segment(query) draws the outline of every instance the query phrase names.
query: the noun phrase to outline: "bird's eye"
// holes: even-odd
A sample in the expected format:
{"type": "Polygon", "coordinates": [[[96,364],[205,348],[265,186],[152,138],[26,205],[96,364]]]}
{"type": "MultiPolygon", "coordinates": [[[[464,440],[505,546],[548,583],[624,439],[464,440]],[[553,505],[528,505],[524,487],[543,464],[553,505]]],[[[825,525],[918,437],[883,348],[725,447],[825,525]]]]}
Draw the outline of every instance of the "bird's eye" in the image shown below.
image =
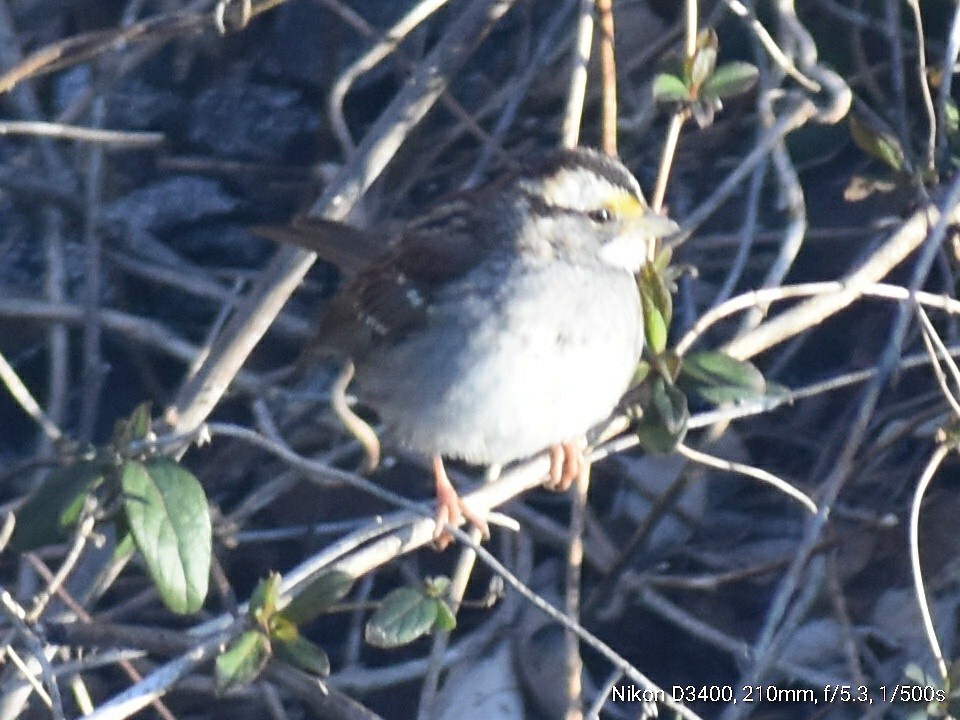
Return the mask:
{"type": "Polygon", "coordinates": [[[601,224],[609,222],[613,219],[613,215],[609,209],[604,208],[588,212],[588,217],[594,222],[601,224]]]}

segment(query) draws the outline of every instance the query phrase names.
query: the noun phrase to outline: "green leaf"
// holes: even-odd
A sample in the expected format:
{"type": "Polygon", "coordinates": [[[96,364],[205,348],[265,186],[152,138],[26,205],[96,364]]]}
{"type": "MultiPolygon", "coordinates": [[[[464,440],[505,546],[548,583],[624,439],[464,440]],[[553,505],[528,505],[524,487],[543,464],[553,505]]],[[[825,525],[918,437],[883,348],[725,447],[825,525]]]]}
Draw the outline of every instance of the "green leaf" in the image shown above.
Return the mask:
{"type": "Polygon", "coordinates": [[[115,448],[122,449],[137,441],[142,441],[148,437],[152,431],[151,403],[147,401],[138,405],[128,418],[118,421],[114,432],[113,444],[115,448]]]}
{"type": "Polygon", "coordinates": [[[323,649],[305,638],[299,636],[292,640],[285,640],[273,643],[273,648],[276,658],[315,676],[324,677],[329,675],[331,669],[329,658],[323,649]]]}
{"type": "Polygon", "coordinates": [[[867,154],[879,160],[898,172],[903,170],[905,159],[904,151],[897,138],[887,131],[869,125],[867,121],[856,115],[850,115],[849,126],[852,138],[857,146],[867,154]]]}
{"type": "Polygon", "coordinates": [[[424,592],[427,597],[436,598],[444,598],[448,593],[450,588],[451,582],[450,578],[442,575],[429,577],[424,580],[424,592]]]}
{"type": "Polygon", "coordinates": [[[365,638],[371,645],[382,648],[393,648],[408,644],[430,632],[437,620],[438,609],[436,600],[425,596],[421,590],[407,587],[403,587],[390,592],[383,600],[379,608],[368,622],[365,629],[365,638]]]}
{"type": "Polygon", "coordinates": [[[663,454],[672,452],[686,435],[689,414],[686,396],[676,387],[669,383],[661,376],[656,376],[648,383],[640,387],[640,403],[642,415],[635,427],[635,432],[642,447],[649,452],[663,454]]]}
{"type": "Polygon", "coordinates": [[[113,561],[118,562],[126,560],[136,552],[136,544],[131,533],[126,529],[117,532],[118,540],[116,545],[112,554],[113,561]]]}
{"type": "Polygon", "coordinates": [[[703,400],[715,406],[745,403],[762,399],[769,396],[767,393],[759,393],[742,388],[730,387],[721,387],[712,388],[708,387],[697,388],[697,393],[703,400]]]}
{"type": "Polygon", "coordinates": [[[763,392],[767,383],[758,368],[748,361],[737,359],[721,351],[704,351],[691,353],[685,357],[683,369],[684,373],[703,382],[713,385],[727,385],[751,389],[757,392],[763,392]]]}
{"type": "Polygon", "coordinates": [[[665,319],[660,311],[646,295],[641,297],[643,307],[645,330],[645,335],[647,347],[656,355],[661,353],[666,349],[668,337],[668,328],[665,319]]]}
{"type": "Polygon", "coordinates": [[[682,103],[690,99],[690,92],[682,78],[668,73],[660,73],[655,78],[653,84],[653,96],[655,101],[661,103],[682,103]]]}
{"type": "Polygon", "coordinates": [[[702,88],[704,94],[712,95],[719,98],[726,98],[742,94],[752,89],[756,84],[760,71],[752,64],[738,61],[723,64],[718,67],[711,77],[707,79],[702,88]]]}
{"type": "Polygon", "coordinates": [[[268,635],[271,641],[292,642],[300,635],[299,630],[296,625],[280,615],[274,615],[269,622],[268,635]]]}
{"type": "Polygon", "coordinates": [[[349,574],[339,570],[329,570],[319,575],[306,587],[290,600],[289,604],[281,611],[281,615],[296,625],[300,626],[314,619],[325,610],[339,601],[347,595],[353,586],[354,578],[349,574]]]}
{"type": "Polygon", "coordinates": [[[960,128],[960,112],[958,109],[957,103],[951,99],[947,99],[944,107],[946,124],[947,130],[952,133],[956,133],[960,128]]]}
{"type": "Polygon", "coordinates": [[[437,631],[449,632],[456,628],[456,617],[453,611],[449,605],[445,600],[437,598],[435,600],[437,607],[437,617],[433,629],[437,631]]]}
{"type": "Polygon", "coordinates": [[[30,551],[45,545],[61,542],[67,538],[71,527],[76,523],[87,494],[104,480],[100,465],[95,461],[83,460],[53,470],[16,514],[16,525],[10,543],[11,548],[18,552],[30,551]]]}
{"type": "Polygon", "coordinates": [[[689,354],[684,360],[681,370],[682,384],[705,400],[714,404],[751,401],[774,394],[762,374],[752,363],[734,358],[720,351],[706,351],[689,354]]]}
{"type": "Polygon", "coordinates": [[[690,85],[695,97],[699,95],[699,91],[707,80],[711,77],[715,70],[719,43],[716,32],[711,28],[706,28],[698,34],[697,47],[689,64],[689,71],[690,85]]]}
{"type": "Polygon", "coordinates": [[[673,299],[663,273],[656,272],[654,264],[649,264],[644,267],[643,275],[645,276],[644,284],[649,288],[652,299],[662,315],[667,326],[672,323],[673,303],[673,299]]]}
{"type": "Polygon", "coordinates": [[[653,269],[656,273],[665,278],[669,272],[673,251],[671,246],[663,245],[654,258],[652,263],[653,269]]]}
{"type": "Polygon", "coordinates": [[[704,95],[691,104],[690,108],[692,116],[695,122],[700,129],[708,128],[713,122],[717,111],[722,110],[722,103],[719,98],[711,95],[704,95]]]}
{"type": "Polygon", "coordinates": [[[697,50],[704,49],[711,49],[717,52],[719,48],[719,38],[717,32],[711,27],[705,27],[698,32],[695,45],[697,50]]]}
{"type": "Polygon", "coordinates": [[[670,323],[672,319],[672,297],[661,273],[657,272],[655,265],[648,262],[641,271],[639,285],[644,316],[646,340],[649,348],[656,356],[666,349],[670,323]]]}
{"type": "Polygon", "coordinates": [[[652,370],[651,364],[645,360],[641,360],[638,364],[630,384],[631,388],[640,384],[649,376],[652,370]]]}
{"type": "Polygon", "coordinates": [[[716,62],[716,51],[710,48],[706,48],[699,51],[694,55],[690,73],[692,95],[698,97],[704,83],[708,80],[716,62]]]}
{"type": "Polygon", "coordinates": [[[275,613],[279,598],[279,589],[281,582],[281,575],[276,572],[271,572],[267,577],[259,581],[250,597],[249,608],[250,616],[265,629],[275,613]]]}
{"type": "Polygon", "coordinates": [[[174,612],[183,614],[194,612],[202,606],[207,592],[211,560],[211,527],[206,498],[202,486],[190,472],[168,458],[156,458],[144,464],[130,460],[124,463],[121,475],[125,509],[129,526],[163,601],[174,612]]]}
{"type": "Polygon", "coordinates": [[[243,687],[253,682],[257,678],[269,659],[271,651],[269,640],[260,632],[251,630],[244,633],[230,643],[227,650],[218,657],[215,663],[215,681],[217,694],[223,694],[235,688],[243,687]]]}

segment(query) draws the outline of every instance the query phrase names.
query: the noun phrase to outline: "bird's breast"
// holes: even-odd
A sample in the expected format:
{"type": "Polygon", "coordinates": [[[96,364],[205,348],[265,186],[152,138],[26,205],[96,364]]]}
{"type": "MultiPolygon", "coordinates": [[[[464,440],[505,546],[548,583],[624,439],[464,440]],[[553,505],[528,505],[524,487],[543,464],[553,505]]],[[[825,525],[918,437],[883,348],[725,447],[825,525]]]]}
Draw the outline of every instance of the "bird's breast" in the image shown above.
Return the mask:
{"type": "Polygon", "coordinates": [[[417,453],[446,455],[481,464],[504,463],[529,455],[554,444],[576,439],[611,412],[629,383],[640,355],[643,333],[639,299],[634,278],[627,273],[571,265],[496,275],[496,269],[470,276],[435,299],[426,329],[398,345],[380,349],[357,369],[357,394],[379,412],[393,441],[417,453]]]}

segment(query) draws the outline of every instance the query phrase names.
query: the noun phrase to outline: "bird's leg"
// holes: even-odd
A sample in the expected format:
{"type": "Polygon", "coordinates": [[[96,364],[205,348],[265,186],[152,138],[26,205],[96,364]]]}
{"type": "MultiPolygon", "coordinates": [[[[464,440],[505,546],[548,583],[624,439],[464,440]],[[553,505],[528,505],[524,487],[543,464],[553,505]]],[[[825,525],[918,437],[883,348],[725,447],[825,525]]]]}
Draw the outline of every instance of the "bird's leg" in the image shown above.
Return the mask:
{"type": "Polygon", "coordinates": [[[434,456],[433,461],[437,502],[436,526],[434,540],[440,549],[444,548],[451,542],[452,536],[444,530],[447,523],[455,525],[459,524],[461,516],[465,518],[479,529],[485,538],[489,537],[489,528],[485,517],[470,510],[458,494],[447,474],[441,456],[434,456]]]}
{"type": "Polygon", "coordinates": [[[551,464],[547,479],[544,484],[548,489],[565,492],[582,471],[586,463],[582,441],[572,441],[553,446],[550,450],[551,456],[551,464]]]}

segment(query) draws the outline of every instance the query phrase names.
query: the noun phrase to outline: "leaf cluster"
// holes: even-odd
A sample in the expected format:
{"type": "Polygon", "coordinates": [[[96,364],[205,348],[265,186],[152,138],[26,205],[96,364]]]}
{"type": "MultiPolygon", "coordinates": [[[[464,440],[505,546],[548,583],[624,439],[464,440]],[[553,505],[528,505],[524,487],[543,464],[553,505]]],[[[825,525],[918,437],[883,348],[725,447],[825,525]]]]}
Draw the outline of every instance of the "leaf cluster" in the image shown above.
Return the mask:
{"type": "Polygon", "coordinates": [[[207,595],[212,549],[212,529],[206,496],[201,484],[189,470],[170,458],[156,454],[151,449],[152,432],[149,402],[137,407],[129,418],[118,422],[112,441],[107,445],[74,455],[63,465],[53,470],[16,514],[17,522],[11,541],[12,549],[23,552],[65,540],[78,525],[85,512],[94,513],[96,519],[112,519],[119,539],[116,552],[121,554],[134,547],[140,551],[149,573],[163,601],[170,610],[179,614],[193,613],[200,609],[207,595]]]}

